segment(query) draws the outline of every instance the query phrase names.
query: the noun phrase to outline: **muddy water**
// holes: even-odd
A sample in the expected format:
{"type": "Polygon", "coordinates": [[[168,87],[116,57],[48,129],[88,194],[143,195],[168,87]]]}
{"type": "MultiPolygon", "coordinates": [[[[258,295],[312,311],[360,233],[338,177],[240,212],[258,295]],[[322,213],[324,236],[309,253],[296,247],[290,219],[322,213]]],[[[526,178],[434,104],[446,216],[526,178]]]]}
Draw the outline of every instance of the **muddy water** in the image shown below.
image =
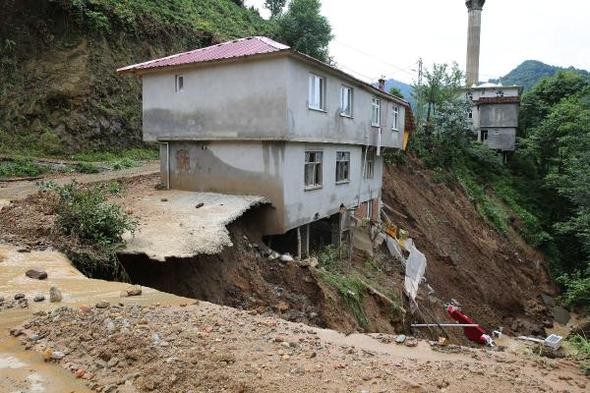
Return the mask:
{"type": "Polygon", "coordinates": [[[130,298],[121,298],[120,294],[123,289],[128,288],[127,284],[88,279],[73,267],[67,258],[60,253],[51,251],[24,253],[18,253],[14,247],[0,244],[0,295],[7,300],[12,299],[15,293],[24,293],[29,300],[29,307],[25,309],[12,309],[0,312],[0,393],[30,392],[35,393],[62,393],[66,392],[87,393],[91,392],[81,381],[76,379],[66,370],[53,363],[45,363],[39,353],[25,350],[18,340],[9,335],[9,330],[31,318],[33,313],[40,310],[49,311],[62,305],[92,305],[101,300],[131,304],[178,304],[190,302],[188,299],[164,293],[145,287],[141,296],[130,298]],[[27,278],[24,273],[33,268],[41,268],[48,273],[48,279],[41,281],[27,278]],[[63,302],[54,304],[49,303],[49,289],[52,285],[58,287],[63,295],[63,302]],[[37,294],[44,294],[46,298],[45,302],[34,303],[32,299],[37,294]]]}

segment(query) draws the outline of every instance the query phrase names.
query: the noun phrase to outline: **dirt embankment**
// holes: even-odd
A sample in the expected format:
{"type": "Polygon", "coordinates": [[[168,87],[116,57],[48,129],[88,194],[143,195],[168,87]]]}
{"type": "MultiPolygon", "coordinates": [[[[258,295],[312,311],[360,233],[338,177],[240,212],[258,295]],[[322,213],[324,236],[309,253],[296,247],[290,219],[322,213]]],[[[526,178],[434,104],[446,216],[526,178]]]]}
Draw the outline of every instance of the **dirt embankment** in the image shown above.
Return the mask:
{"type": "MultiPolygon", "coordinates": [[[[436,292],[436,297],[445,301],[455,298],[468,314],[488,328],[504,327],[509,331],[525,334],[543,334],[543,327],[551,324],[551,318],[541,298],[542,293],[555,295],[557,291],[547,272],[543,255],[529,246],[514,232],[502,236],[484,221],[461,189],[449,187],[434,181],[430,172],[422,168],[417,161],[410,159],[406,165],[387,166],[384,177],[383,200],[388,205],[396,209],[397,213],[387,211],[395,222],[408,231],[418,247],[429,258],[426,275],[428,282],[436,292]]],[[[428,306],[443,321],[446,317],[440,303],[428,306]]],[[[421,304],[428,305],[428,300],[422,289],[421,304]]]]}

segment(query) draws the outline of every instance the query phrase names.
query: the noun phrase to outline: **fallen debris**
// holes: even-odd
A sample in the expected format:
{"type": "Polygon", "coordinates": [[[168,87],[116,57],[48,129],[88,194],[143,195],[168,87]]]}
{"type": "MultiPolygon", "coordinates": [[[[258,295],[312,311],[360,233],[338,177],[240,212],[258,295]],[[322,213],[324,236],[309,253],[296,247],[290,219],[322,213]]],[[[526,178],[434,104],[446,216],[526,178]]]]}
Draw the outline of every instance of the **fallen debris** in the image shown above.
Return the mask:
{"type": "Polygon", "coordinates": [[[63,297],[61,291],[56,287],[54,286],[50,288],[49,292],[50,298],[50,302],[53,303],[61,302],[63,297]]]}

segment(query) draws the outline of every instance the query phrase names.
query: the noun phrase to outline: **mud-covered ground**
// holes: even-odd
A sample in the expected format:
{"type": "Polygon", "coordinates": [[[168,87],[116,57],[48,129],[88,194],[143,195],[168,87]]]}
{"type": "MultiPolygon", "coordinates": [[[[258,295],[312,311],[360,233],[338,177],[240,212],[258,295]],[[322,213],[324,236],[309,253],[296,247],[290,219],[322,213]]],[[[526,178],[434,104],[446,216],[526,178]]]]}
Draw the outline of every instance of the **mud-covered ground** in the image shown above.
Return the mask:
{"type": "Polygon", "coordinates": [[[82,379],[95,391],[115,393],[150,392],[344,392],[463,392],[476,390],[480,392],[584,392],[588,381],[573,364],[566,361],[454,347],[433,351],[424,341],[413,347],[393,343],[394,337],[386,335],[355,335],[347,337],[332,331],[318,329],[273,318],[254,316],[247,312],[202,302],[195,305],[179,306],[121,306],[113,304],[101,309],[95,307],[61,308],[39,316],[13,332],[20,337],[23,343],[82,379]]]}

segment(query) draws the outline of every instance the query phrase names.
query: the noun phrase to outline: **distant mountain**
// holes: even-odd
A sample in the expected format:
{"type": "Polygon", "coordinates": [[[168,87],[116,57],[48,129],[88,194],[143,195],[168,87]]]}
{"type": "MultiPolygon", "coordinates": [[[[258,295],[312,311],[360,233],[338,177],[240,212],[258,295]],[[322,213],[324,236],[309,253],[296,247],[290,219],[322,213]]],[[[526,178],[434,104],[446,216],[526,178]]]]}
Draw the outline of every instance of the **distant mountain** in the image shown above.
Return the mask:
{"type": "Polygon", "coordinates": [[[548,65],[539,61],[533,60],[526,60],[505,76],[498,79],[490,79],[490,82],[500,82],[504,85],[516,85],[523,86],[525,91],[529,89],[543,78],[552,76],[558,72],[564,70],[569,70],[577,72],[590,78],[590,74],[589,71],[577,69],[572,67],[566,68],[548,65]]]}
{"type": "Polygon", "coordinates": [[[392,87],[399,89],[403,95],[403,99],[407,101],[413,106],[415,105],[415,101],[412,95],[413,89],[411,85],[393,79],[386,80],[385,89],[388,93],[392,87]]]}

